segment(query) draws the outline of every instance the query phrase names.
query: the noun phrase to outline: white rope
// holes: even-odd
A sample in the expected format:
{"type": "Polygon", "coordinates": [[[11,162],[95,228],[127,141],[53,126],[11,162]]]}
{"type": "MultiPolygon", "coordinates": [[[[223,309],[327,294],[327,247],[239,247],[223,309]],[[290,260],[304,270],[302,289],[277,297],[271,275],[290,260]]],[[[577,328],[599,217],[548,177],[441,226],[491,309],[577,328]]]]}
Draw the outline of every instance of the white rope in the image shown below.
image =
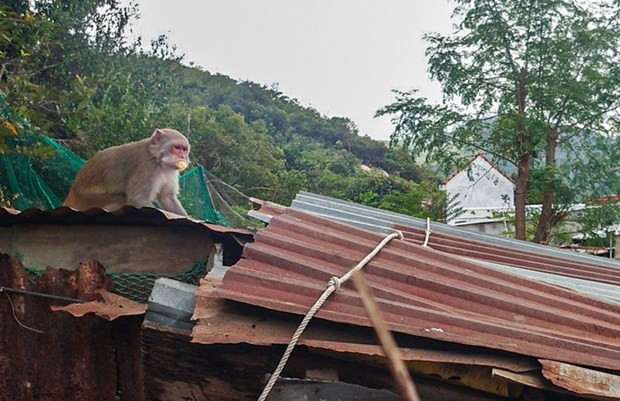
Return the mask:
{"type": "Polygon", "coordinates": [[[428,247],[428,243],[432,232],[430,228],[430,218],[427,218],[427,225],[425,239],[423,245],[423,247],[428,247]]]}
{"type": "Polygon", "coordinates": [[[374,250],[370,252],[367,256],[348,272],[340,278],[334,276],[329,281],[326,289],[316,302],[309,310],[296,330],[281,359],[261,394],[257,401],[265,401],[280,375],[286,364],[293,350],[302,334],[312,318],[331,294],[340,288],[341,285],[348,280],[356,272],[364,267],[390,240],[397,237],[403,240],[403,234],[399,230],[385,237],[377,246],[374,250]]]}

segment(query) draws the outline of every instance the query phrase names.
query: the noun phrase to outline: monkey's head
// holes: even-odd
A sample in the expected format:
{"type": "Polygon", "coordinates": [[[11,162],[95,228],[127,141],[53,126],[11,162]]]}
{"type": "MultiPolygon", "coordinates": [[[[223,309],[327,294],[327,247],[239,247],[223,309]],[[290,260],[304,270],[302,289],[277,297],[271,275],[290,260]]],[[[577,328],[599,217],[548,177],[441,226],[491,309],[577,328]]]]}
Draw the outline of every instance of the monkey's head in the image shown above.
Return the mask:
{"type": "Polygon", "coordinates": [[[149,146],[152,154],[163,167],[168,167],[174,169],[178,169],[179,162],[185,162],[186,165],[190,163],[189,157],[190,149],[190,145],[186,137],[178,131],[173,129],[156,129],[151,137],[149,146]]]}

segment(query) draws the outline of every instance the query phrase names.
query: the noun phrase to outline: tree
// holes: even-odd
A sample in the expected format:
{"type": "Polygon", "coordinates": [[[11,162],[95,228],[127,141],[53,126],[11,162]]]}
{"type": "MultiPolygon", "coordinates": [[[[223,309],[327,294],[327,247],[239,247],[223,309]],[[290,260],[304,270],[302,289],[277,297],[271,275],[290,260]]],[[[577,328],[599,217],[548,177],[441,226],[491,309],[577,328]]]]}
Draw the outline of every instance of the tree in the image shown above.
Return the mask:
{"type": "MultiPolygon", "coordinates": [[[[536,242],[548,241],[552,229],[567,214],[557,196],[559,190],[567,197],[566,203],[582,201],[597,194],[576,186],[584,176],[595,172],[590,168],[579,171],[574,161],[588,159],[589,148],[579,147],[583,138],[613,136],[620,117],[620,3],[616,1],[589,2],[577,0],[457,0],[454,16],[457,22],[454,34],[447,36],[435,34],[425,36],[431,45],[427,50],[431,77],[441,84],[444,97],[442,104],[431,104],[415,92],[398,92],[395,102],[378,111],[378,115],[393,114],[396,127],[390,140],[411,148],[413,152],[428,152],[429,158],[447,167],[457,164],[468,153],[485,152],[497,162],[510,163],[516,167],[515,213],[515,236],[525,240],[526,208],[532,188],[537,187],[541,194],[542,209],[534,238],[536,242]],[[558,162],[559,149],[567,153],[564,161],[558,162]]],[[[609,160],[603,167],[609,171],[617,161],[609,160]]]]}
{"type": "Polygon", "coordinates": [[[118,0],[86,0],[75,2],[63,0],[14,1],[0,0],[0,83],[9,103],[19,114],[44,131],[52,131],[56,136],[63,137],[69,136],[64,123],[62,109],[68,103],[81,101],[72,87],[76,79],[87,77],[97,73],[105,65],[110,54],[123,51],[129,48],[124,37],[125,29],[130,19],[136,16],[136,8],[132,3],[122,6],[118,0]]]}
{"type": "Polygon", "coordinates": [[[152,133],[155,127],[176,127],[183,131],[187,125],[188,108],[178,107],[179,99],[169,94],[178,92],[180,78],[178,72],[180,65],[175,61],[176,56],[160,53],[161,41],[154,41],[150,54],[123,53],[107,56],[105,65],[99,70],[88,76],[76,79],[72,86],[73,100],[67,102],[60,108],[67,131],[79,140],[72,148],[87,157],[101,149],[144,138],[152,133]],[[155,58],[152,53],[168,59],[155,58]]]}
{"type": "MultiPolygon", "coordinates": [[[[197,164],[202,165],[213,174],[232,186],[237,187],[240,191],[249,195],[270,199],[277,190],[278,182],[278,172],[284,168],[284,156],[282,151],[274,145],[273,140],[266,133],[265,125],[261,120],[249,125],[241,114],[236,113],[228,106],[220,106],[219,110],[213,110],[206,107],[201,107],[184,110],[191,113],[192,128],[189,137],[192,147],[192,154],[191,159],[197,164]]],[[[185,119],[186,115],[174,113],[185,119]]],[[[170,126],[180,126],[180,121],[170,126]]]]}

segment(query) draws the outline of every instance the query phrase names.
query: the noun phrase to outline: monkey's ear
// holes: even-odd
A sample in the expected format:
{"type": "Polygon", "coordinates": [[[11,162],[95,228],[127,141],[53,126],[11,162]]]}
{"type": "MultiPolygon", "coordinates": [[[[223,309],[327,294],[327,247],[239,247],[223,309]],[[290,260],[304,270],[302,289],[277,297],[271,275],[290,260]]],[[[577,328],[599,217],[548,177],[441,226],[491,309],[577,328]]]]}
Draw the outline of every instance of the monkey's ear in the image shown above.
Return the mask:
{"type": "Polygon", "coordinates": [[[154,144],[159,144],[163,135],[163,133],[160,129],[156,129],[151,138],[151,143],[154,144]]]}

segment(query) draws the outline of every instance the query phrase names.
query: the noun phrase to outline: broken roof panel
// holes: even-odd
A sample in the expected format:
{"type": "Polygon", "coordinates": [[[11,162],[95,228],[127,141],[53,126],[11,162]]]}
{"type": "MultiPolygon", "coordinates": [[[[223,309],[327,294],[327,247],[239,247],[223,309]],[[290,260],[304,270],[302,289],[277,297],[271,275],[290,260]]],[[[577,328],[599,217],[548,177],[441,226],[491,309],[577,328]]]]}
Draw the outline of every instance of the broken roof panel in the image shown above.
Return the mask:
{"type": "MultiPolygon", "coordinates": [[[[512,275],[433,249],[425,248],[407,241],[392,240],[364,269],[391,330],[411,335],[462,344],[485,347],[525,355],[608,369],[620,370],[620,306],[595,300],[561,288],[512,275]]],[[[216,296],[288,313],[303,315],[320,295],[331,277],[343,275],[369,253],[384,237],[380,235],[287,208],[283,214],[273,217],[268,227],[256,234],[254,243],[246,245],[243,258],[226,274],[222,286],[215,290],[216,296]]],[[[351,284],[347,283],[326,302],[316,316],[330,321],[370,327],[363,307],[351,284]]]]}
{"type": "Polygon", "coordinates": [[[50,307],[52,311],[59,311],[68,313],[76,317],[82,317],[91,313],[110,321],[114,320],[120,317],[146,314],[146,305],[141,304],[121,296],[109,292],[105,290],[98,290],[94,292],[102,296],[102,301],[94,301],[82,303],[74,303],[63,306],[59,306],[53,305],[50,307]]]}

